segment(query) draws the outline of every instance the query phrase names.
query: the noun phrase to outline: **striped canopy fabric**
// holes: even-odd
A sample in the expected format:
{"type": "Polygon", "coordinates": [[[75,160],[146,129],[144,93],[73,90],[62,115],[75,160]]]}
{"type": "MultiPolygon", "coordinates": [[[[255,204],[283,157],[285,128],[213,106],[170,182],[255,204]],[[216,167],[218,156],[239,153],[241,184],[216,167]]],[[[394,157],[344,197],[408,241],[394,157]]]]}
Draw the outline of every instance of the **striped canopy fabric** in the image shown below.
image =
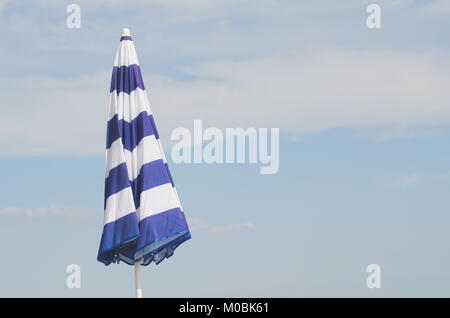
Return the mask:
{"type": "Polygon", "coordinates": [[[105,190],[104,211],[104,226],[97,259],[106,265],[121,261],[131,265],[137,262],[148,266],[152,261],[157,264],[172,255],[176,247],[191,237],[164,154],[146,93],[134,45],[128,30],[124,29],[114,63],[111,83],[109,112],[107,126],[105,190]]]}

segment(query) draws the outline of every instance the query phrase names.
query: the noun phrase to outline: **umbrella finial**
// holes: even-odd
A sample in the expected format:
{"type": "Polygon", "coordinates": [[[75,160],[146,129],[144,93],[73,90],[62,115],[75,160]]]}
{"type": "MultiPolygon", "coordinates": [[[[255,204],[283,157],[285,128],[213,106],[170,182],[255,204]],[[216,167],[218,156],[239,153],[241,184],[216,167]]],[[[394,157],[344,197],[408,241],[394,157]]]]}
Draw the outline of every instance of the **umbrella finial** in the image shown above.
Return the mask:
{"type": "Polygon", "coordinates": [[[122,31],[122,36],[130,36],[130,30],[127,28],[123,28],[122,31]]]}

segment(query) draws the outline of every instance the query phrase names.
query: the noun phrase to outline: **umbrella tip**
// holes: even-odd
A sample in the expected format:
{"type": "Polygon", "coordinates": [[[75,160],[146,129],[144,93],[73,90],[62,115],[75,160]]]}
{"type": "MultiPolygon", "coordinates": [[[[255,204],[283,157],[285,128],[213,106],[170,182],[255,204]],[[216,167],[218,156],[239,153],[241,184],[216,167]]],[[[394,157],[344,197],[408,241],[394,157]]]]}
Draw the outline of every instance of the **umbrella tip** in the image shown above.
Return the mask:
{"type": "Polygon", "coordinates": [[[127,28],[123,28],[122,31],[122,36],[130,36],[130,30],[127,28]]]}

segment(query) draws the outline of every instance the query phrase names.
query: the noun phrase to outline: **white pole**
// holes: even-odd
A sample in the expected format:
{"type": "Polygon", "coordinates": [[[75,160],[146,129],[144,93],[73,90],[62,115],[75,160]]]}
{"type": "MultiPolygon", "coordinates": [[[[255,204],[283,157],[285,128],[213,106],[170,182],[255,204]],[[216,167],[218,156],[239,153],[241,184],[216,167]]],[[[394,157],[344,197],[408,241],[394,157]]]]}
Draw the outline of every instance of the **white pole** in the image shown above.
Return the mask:
{"type": "Polygon", "coordinates": [[[140,264],[139,262],[135,262],[134,266],[135,272],[135,282],[136,294],[136,298],[141,298],[143,297],[142,294],[141,280],[140,269],[140,264]]]}

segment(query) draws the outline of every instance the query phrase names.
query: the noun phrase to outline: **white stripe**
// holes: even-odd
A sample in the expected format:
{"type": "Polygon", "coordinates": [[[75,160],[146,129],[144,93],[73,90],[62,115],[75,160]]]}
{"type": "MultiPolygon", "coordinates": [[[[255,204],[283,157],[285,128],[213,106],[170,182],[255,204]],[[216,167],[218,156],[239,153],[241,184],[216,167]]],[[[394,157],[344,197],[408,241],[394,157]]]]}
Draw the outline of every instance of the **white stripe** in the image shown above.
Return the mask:
{"type": "Polygon", "coordinates": [[[147,190],[141,193],[140,202],[140,206],[137,212],[139,221],[149,216],[163,212],[167,210],[179,207],[178,199],[172,186],[170,182],[147,190]]]}
{"type": "Polygon", "coordinates": [[[122,140],[123,139],[119,138],[113,142],[110,147],[106,151],[105,177],[108,177],[110,170],[116,167],[122,163],[125,162],[125,152],[122,144],[122,140]]]}
{"type": "Polygon", "coordinates": [[[153,134],[143,138],[135,148],[131,152],[123,147],[121,137],[112,143],[110,148],[107,149],[106,154],[106,165],[105,172],[106,178],[109,174],[110,170],[125,162],[127,163],[127,167],[129,179],[132,181],[136,178],[142,166],[145,164],[153,161],[162,159],[165,164],[166,162],[164,157],[159,150],[158,141],[153,134]]]}
{"type": "Polygon", "coordinates": [[[147,96],[146,91],[138,88],[128,94],[122,92],[117,95],[116,91],[111,92],[110,97],[110,103],[108,116],[108,120],[112,119],[118,113],[118,118],[130,122],[135,118],[143,111],[146,110],[149,115],[152,114],[150,106],[148,100],[147,96]]]}
{"type": "Polygon", "coordinates": [[[136,52],[133,41],[121,41],[114,60],[114,66],[128,66],[134,64],[140,65],[139,64],[136,52]]]}
{"type": "Polygon", "coordinates": [[[106,205],[104,217],[104,224],[116,221],[118,219],[135,211],[133,196],[130,186],[108,197],[106,201],[106,205]]]}
{"type": "Polygon", "coordinates": [[[142,165],[157,160],[163,159],[158,147],[157,141],[154,135],[150,135],[143,138],[138,145],[132,152],[125,150],[125,159],[127,163],[128,173],[130,180],[134,180],[138,175],[141,169],[142,165]]]}
{"type": "Polygon", "coordinates": [[[158,145],[158,147],[164,162],[165,163],[167,163],[167,160],[165,155],[164,150],[162,146],[162,144],[159,138],[157,139],[158,145]]]}

